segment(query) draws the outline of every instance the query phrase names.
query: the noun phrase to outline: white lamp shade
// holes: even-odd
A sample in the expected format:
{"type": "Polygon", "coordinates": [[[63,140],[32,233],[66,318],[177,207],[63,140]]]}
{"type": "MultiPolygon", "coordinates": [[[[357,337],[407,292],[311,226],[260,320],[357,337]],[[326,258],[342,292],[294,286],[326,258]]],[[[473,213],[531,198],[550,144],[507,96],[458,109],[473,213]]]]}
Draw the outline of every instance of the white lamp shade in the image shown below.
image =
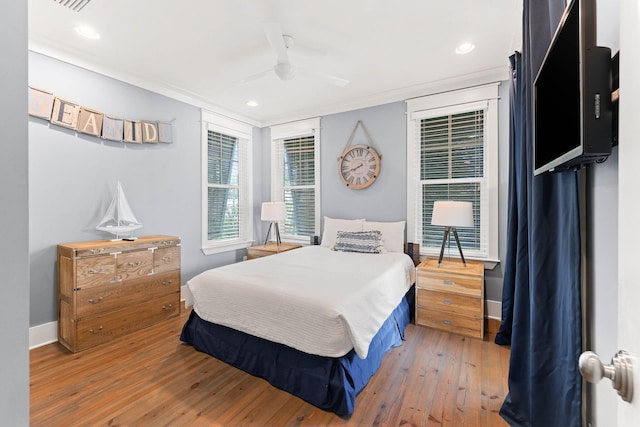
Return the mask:
{"type": "Polygon", "coordinates": [[[262,205],[261,216],[261,220],[266,221],[281,221],[286,219],[286,207],[284,202],[263,202],[262,205]]]}
{"type": "Polygon", "coordinates": [[[435,201],[432,216],[431,225],[438,225],[456,227],[474,227],[473,219],[472,202],[452,201],[435,201]]]}

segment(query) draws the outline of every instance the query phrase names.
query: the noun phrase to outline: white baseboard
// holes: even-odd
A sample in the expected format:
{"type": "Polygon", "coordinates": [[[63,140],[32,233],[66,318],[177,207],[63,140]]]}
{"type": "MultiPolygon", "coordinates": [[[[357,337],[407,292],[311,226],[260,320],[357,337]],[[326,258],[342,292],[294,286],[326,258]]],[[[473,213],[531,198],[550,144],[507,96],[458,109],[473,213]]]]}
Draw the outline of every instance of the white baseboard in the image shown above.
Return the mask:
{"type": "Polygon", "coordinates": [[[486,300],[486,317],[501,320],[502,316],[502,307],[501,301],[486,300]]]}
{"type": "MultiPolygon", "coordinates": [[[[55,342],[57,342],[57,321],[56,321],[32,327],[29,330],[29,349],[33,349],[45,345],[55,342]]],[[[486,300],[486,316],[490,318],[501,319],[501,301],[486,300]]],[[[183,297],[181,294],[181,302],[185,303],[183,297]]]]}
{"type": "Polygon", "coordinates": [[[29,349],[35,348],[58,341],[57,337],[58,327],[58,323],[59,322],[56,321],[32,327],[30,327],[29,332],[29,349]]]}

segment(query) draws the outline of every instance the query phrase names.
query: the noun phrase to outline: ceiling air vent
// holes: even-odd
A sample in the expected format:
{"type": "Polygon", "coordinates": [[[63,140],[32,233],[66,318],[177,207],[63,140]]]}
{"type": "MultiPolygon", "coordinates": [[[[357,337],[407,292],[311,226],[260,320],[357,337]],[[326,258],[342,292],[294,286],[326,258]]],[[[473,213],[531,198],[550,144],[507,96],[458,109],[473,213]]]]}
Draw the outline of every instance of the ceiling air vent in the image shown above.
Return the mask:
{"type": "Polygon", "coordinates": [[[72,10],[78,12],[79,12],[92,0],[53,0],[61,5],[67,7],[72,10]]]}

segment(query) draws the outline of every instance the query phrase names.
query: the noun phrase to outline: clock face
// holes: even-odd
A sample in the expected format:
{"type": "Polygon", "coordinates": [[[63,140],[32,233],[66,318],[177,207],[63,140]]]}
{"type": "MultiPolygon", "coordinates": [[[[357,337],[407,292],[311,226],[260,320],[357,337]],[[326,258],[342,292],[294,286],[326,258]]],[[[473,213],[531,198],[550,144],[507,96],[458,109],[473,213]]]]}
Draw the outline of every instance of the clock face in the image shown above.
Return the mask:
{"type": "Polygon", "coordinates": [[[368,146],[362,145],[349,146],[338,159],[339,174],[341,179],[346,186],[353,189],[360,189],[365,188],[372,184],[378,176],[380,171],[380,157],[374,149],[368,146]]]}

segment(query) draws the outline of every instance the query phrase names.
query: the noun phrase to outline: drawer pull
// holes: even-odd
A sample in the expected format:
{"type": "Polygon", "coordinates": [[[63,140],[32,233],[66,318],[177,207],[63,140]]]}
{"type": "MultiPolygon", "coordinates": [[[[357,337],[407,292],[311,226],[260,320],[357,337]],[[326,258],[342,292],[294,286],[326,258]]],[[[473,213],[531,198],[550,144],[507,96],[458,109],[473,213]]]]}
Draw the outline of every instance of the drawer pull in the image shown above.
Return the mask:
{"type": "Polygon", "coordinates": [[[105,297],[101,296],[96,300],[92,299],[94,298],[88,300],[89,303],[93,304],[97,304],[103,301],[105,297]]]}
{"type": "Polygon", "coordinates": [[[132,267],[136,267],[141,265],[141,261],[136,261],[138,262],[133,263],[135,262],[130,262],[129,261],[128,266],[132,267]]]}
{"type": "Polygon", "coordinates": [[[450,305],[453,303],[451,302],[453,301],[449,300],[446,299],[441,302],[445,305],[450,305]]]}
{"type": "Polygon", "coordinates": [[[166,256],[162,258],[162,261],[165,263],[167,263],[171,261],[172,257],[170,256],[166,256]]]}
{"type": "Polygon", "coordinates": [[[162,285],[167,286],[172,284],[172,280],[164,280],[163,282],[162,280],[162,285]]]}
{"type": "Polygon", "coordinates": [[[164,310],[168,310],[172,309],[172,304],[168,304],[170,305],[163,305],[162,308],[164,310]]]}
{"type": "Polygon", "coordinates": [[[97,269],[90,269],[86,272],[89,274],[101,274],[103,273],[103,269],[101,268],[97,269]]]}
{"type": "Polygon", "coordinates": [[[91,329],[88,331],[92,334],[96,334],[101,333],[99,332],[103,330],[103,326],[101,324],[100,327],[99,326],[98,330],[91,329]]]}
{"type": "Polygon", "coordinates": [[[450,280],[443,280],[443,284],[447,285],[451,285],[454,283],[450,280]]]}
{"type": "Polygon", "coordinates": [[[442,321],[443,324],[450,325],[452,324],[452,321],[450,320],[446,320],[446,319],[442,321]]]}

